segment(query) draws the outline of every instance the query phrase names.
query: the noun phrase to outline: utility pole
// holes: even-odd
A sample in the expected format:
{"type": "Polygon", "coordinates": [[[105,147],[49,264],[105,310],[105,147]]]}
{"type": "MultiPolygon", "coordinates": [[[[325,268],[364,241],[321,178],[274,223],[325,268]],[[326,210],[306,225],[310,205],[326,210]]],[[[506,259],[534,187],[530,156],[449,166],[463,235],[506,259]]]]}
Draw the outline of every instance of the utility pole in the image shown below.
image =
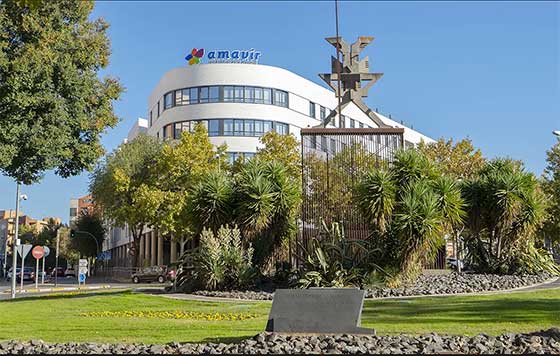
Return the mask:
{"type": "MultiPolygon", "coordinates": [[[[15,230],[14,239],[12,242],[12,250],[13,248],[12,257],[12,266],[11,289],[11,298],[14,299],[16,292],[16,281],[17,259],[17,248],[19,244],[19,203],[20,199],[19,188],[20,187],[19,182],[16,182],[16,203],[15,230]]],[[[22,275],[23,277],[23,271],[21,271],[22,275]]]]}
{"type": "Polygon", "coordinates": [[[58,272],[58,268],[59,250],[59,242],[60,230],[60,226],[57,230],[56,235],[56,244],[55,263],[55,287],[57,287],[58,272]]]}

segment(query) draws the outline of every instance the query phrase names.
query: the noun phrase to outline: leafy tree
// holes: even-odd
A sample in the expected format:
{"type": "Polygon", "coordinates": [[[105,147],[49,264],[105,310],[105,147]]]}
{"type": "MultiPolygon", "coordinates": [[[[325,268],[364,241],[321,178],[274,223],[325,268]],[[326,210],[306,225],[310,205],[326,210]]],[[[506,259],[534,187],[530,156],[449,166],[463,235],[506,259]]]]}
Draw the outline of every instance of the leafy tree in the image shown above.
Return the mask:
{"type": "Polygon", "coordinates": [[[542,189],[548,201],[547,213],[547,217],[540,231],[540,235],[559,245],[560,243],[560,139],[557,139],[556,143],[551,149],[547,151],[547,165],[543,174],[542,181],[542,189]]]}
{"type": "Polygon", "coordinates": [[[270,161],[274,160],[280,162],[286,166],[288,173],[296,177],[301,177],[301,155],[299,149],[299,144],[296,137],[292,134],[286,135],[281,135],[274,131],[269,131],[260,137],[260,143],[264,146],[257,151],[255,158],[265,161],[270,161]]]}
{"type": "Polygon", "coordinates": [[[155,189],[159,180],[158,165],[158,159],[162,154],[163,144],[155,138],[147,135],[140,135],[135,139],[120,146],[99,165],[92,174],[90,180],[90,188],[93,198],[103,217],[120,226],[128,225],[133,238],[132,247],[136,260],[135,265],[139,267],[139,244],[141,236],[145,230],[155,219],[158,210],[165,201],[164,193],[155,189]]]}
{"type": "Polygon", "coordinates": [[[44,171],[54,169],[59,176],[66,177],[78,174],[85,169],[90,169],[104,152],[98,136],[107,128],[115,126],[118,120],[113,111],[112,102],[118,98],[123,89],[116,79],[108,77],[102,80],[98,79],[98,72],[109,64],[110,45],[106,32],[109,25],[101,19],[88,20],[93,8],[93,1],[63,1],[7,0],[0,2],[0,172],[24,184],[31,184],[41,179],[44,171]]]}
{"type": "Polygon", "coordinates": [[[178,142],[169,141],[162,149],[161,154],[157,160],[157,172],[158,178],[154,185],[154,189],[163,199],[152,224],[178,236],[188,237],[199,234],[203,227],[196,224],[203,216],[193,216],[190,211],[189,199],[192,191],[203,178],[213,171],[224,170],[228,167],[225,156],[226,145],[222,145],[216,148],[210,141],[206,127],[200,123],[195,125],[193,132],[183,132],[178,142]]]}
{"type": "Polygon", "coordinates": [[[452,138],[446,141],[442,138],[434,143],[426,143],[422,141],[418,146],[418,150],[424,154],[427,158],[438,165],[441,171],[445,174],[455,178],[467,179],[475,177],[478,172],[483,166],[485,161],[480,150],[474,148],[470,139],[464,139],[454,144],[452,138]]]}
{"type": "Polygon", "coordinates": [[[75,236],[73,239],[73,246],[83,257],[96,257],[99,251],[100,253],[105,236],[105,228],[102,220],[98,214],[92,213],[94,214],[80,214],[76,223],[75,236]]]}

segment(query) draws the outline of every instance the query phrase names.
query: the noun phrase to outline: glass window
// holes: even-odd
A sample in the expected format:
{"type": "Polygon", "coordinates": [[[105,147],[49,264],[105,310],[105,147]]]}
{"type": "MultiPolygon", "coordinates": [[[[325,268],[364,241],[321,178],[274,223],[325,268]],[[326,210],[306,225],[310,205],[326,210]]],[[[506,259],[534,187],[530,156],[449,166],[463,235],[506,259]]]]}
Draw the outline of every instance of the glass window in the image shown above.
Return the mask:
{"type": "Polygon", "coordinates": [[[350,119],[350,128],[355,128],[355,121],[354,119],[350,119]]]}
{"type": "Polygon", "coordinates": [[[182,90],[176,90],[175,93],[175,106],[182,105],[182,90]]]}
{"type": "Polygon", "coordinates": [[[234,131],[233,135],[236,136],[242,136],[243,134],[243,120],[234,120],[234,131]]]}
{"type": "Polygon", "coordinates": [[[164,110],[167,109],[171,108],[173,104],[173,92],[172,92],[165,94],[164,99],[164,110]]]}
{"type": "Polygon", "coordinates": [[[172,138],[172,128],[173,130],[171,123],[170,125],[166,125],[163,129],[163,138],[172,138]]]}
{"type": "Polygon", "coordinates": [[[257,103],[261,104],[264,103],[263,90],[263,88],[257,88],[259,87],[255,88],[254,89],[254,102],[257,103]]]}
{"type": "Polygon", "coordinates": [[[364,128],[364,124],[361,122],[360,121],[359,126],[360,128],[364,128]]]}
{"type": "Polygon", "coordinates": [[[263,132],[266,133],[272,130],[272,121],[263,121],[263,132]]]}
{"type": "Polygon", "coordinates": [[[330,138],[332,139],[330,139],[330,145],[331,151],[334,155],[336,152],[336,143],[335,139],[330,138]]]}
{"type": "Polygon", "coordinates": [[[233,165],[236,159],[236,153],[232,152],[228,152],[228,158],[230,165],[233,165]]]}
{"type": "Polygon", "coordinates": [[[276,132],[281,135],[287,135],[288,133],[288,126],[287,124],[279,123],[275,123],[275,125],[274,127],[276,132]]]}
{"type": "Polygon", "coordinates": [[[224,135],[228,136],[232,136],[233,134],[234,124],[234,120],[228,119],[226,120],[224,120],[224,135]]]}
{"type": "Polygon", "coordinates": [[[257,120],[254,122],[254,126],[255,136],[260,136],[264,133],[263,128],[263,121],[259,120],[257,120]]]}
{"type": "Polygon", "coordinates": [[[341,115],[340,118],[341,118],[340,122],[341,126],[341,128],[345,128],[346,126],[346,117],[343,115],[341,115]]]}
{"type": "Polygon", "coordinates": [[[159,119],[160,113],[160,103],[158,100],[157,105],[157,116],[159,119]]]}
{"type": "Polygon", "coordinates": [[[250,159],[254,157],[255,155],[255,153],[249,152],[245,153],[244,154],[244,158],[246,159],[250,159]]]}
{"type": "Polygon", "coordinates": [[[234,87],[232,86],[224,86],[224,102],[232,102],[234,97],[234,87]]]}
{"type": "Polygon", "coordinates": [[[209,136],[219,136],[220,132],[219,133],[220,120],[209,120],[208,131],[209,136]]]}
{"type": "Polygon", "coordinates": [[[255,88],[253,87],[244,87],[244,101],[247,103],[254,103],[254,96],[255,88]]]}
{"type": "Polygon", "coordinates": [[[152,113],[152,110],[150,110],[149,115],[149,125],[151,128],[152,124],[153,117],[152,113]]]}
{"type": "Polygon", "coordinates": [[[209,88],[207,87],[201,87],[200,89],[199,98],[199,102],[202,103],[208,103],[209,93],[209,88]]]}
{"type": "Polygon", "coordinates": [[[317,146],[316,135],[311,135],[310,138],[311,138],[310,147],[314,149],[318,148],[315,146],[317,146]]]}
{"type": "Polygon", "coordinates": [[[184,89],[182,90],[181,91],[181,100],[180,104],[183,105],[188,105],[190,102],[190,90],[188,89],[184,89]]]}
{"type": "Polygon", "coordinates": [[[321,106],[320,107],[320,117],[321,121],[325,121],[324,120],[326,117],[326,111],[325,107],[321,106]]]}
{"type": "Polygon", "coordinates": [[[272,104],[272,89],[263,88],[263,100],[264,104],[272,104]]]}
{"type": "Polygon", "coordinates": [[[275,90],[274,93],[274,105],[285,107],[289,106],[288,105],[287,93],[283,91],[279,90],[275,90]]]}
{"type": "Polygon", "coordinates": [[[190,91],[190,104],[197,104],[198,102],[198,88],[191,88],[190,91]]]}
{"type": "Polygon", "coordinates": [[[311,102],[309,102],[309,116],[314,118],[315,116],[315,103],[311,102]]]}
{"type": "Polygon", "coordinates": [[[220,100],[220,87],[218,86],[213,86],[209,88],[209,101],[212,102],[219,102],[220,100]]]}
{"type": "Polygon", "coordinates": [[[234,89],[234,101],[237,102],[243,102],[244,92],[244,88],[241,86],[235,86],[234,89]]]}
{"type": "Polygon", "coordinates": [[[252,120],[244,120],[244,135],[247,136],[253,136],[255,135],[254,128],[254,121],[252,120]]]}
{"type": "Polygon", "coordinates": [[[321,136],[321,150],[325,152],[329,151],[328,150],[328,148],[327,137],[325,136],[321,136]]]}

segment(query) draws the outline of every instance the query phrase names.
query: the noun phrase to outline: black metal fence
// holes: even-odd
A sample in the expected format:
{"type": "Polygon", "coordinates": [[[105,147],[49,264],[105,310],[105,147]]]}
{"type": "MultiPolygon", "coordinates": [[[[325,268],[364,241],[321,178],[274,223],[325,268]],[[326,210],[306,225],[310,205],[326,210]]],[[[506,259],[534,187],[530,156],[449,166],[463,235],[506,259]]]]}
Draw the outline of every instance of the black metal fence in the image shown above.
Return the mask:
{"type": "Polygon", "coordinates": [[[392,161],[396,151],[404,147],[403,129],[397,128],[379,128],[375,129],[361,128],[338,129],[334,128],[309,128],[301,130],[302,176],[302,208],[300,222],[300,228],[296,238],[296,243],[292,245],[294,262],[298,264],[304,255],[310,240],[318,235],[323,221],[329,226],[333,222],[342,223],[347,239],[367,239],[369,232],[367,223],[358,210],[354,202],[354,188],[364,174],[373,168],[389,165],[392,161]]]}

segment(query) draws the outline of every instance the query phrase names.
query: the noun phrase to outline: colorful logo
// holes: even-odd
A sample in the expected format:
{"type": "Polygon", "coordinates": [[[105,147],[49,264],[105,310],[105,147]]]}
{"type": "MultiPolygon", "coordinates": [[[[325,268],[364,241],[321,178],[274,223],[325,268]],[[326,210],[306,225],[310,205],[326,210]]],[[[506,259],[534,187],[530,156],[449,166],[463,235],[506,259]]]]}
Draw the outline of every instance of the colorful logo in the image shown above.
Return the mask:
{"type": "Polygon", "coordinates": [[[193,48],[190,54],[189,54],[184,58],[188,61],[189,65],[197,64],[200,63],[200,59],[202,58],[204,54],[204,50],[203,48],[198,50],[195,48],[193,48]]]}

